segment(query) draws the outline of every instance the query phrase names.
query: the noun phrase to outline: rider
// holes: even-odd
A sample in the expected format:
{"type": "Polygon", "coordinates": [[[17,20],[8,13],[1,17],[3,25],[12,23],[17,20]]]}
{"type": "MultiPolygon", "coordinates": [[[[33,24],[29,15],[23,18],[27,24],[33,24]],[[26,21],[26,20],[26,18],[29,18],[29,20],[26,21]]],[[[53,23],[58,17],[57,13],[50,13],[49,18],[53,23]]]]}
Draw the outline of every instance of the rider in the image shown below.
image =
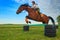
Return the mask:
{"type": "Polygon", "coordinates": [[[35,2],[36,1],[32,1],[32,7],[36,12],[36,13],[40,14],[39,10],[40,12],[40,10],[38,6],[35,2]]]}

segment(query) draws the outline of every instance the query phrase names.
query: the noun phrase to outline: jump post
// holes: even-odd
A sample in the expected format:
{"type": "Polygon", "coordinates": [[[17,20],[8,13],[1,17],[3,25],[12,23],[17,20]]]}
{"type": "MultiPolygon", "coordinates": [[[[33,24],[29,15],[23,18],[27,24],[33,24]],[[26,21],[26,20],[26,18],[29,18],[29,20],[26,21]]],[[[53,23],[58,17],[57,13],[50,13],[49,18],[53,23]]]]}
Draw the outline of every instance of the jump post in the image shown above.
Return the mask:
{"type": "Polygon", "coordinates": [[[23,27],[23,31],[29,31],[29,25],[24,25],[23,27]]]}
{"type": "Polygon", "coordinates": [[[55,37],[56,35],[56,27],[52,25],[45,25],[44,34],[46,36],[51,37],[55,37]]]}

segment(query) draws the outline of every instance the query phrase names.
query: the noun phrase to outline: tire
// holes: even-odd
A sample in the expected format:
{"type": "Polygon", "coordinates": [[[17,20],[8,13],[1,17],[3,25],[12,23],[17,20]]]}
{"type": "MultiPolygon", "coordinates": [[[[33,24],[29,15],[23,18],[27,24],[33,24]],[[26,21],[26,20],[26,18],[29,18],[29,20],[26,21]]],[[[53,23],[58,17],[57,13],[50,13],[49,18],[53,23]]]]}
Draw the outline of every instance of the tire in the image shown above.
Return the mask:
{"type": "Polygon", "coordinates": [[[24,31],[29,31],[29,25],[25,25],[23,28],[24,31]]]}
{"type": "Polygon", "coordinates": [[[44,35],[50,37],[55,37],[56,35],[56,29],[57,28],[53,27],[53,25],[45,25],[44,35]]]}

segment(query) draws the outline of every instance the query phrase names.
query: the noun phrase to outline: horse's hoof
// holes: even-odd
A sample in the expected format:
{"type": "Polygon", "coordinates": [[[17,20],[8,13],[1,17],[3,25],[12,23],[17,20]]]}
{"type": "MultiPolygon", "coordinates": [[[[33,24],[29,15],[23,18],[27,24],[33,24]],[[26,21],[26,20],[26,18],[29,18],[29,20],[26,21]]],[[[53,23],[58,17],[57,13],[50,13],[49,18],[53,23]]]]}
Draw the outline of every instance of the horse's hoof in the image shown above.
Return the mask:
{"type": "Polygon", "coordinates": [[[30,20],[29,23],[31,24],[30,20]]]}

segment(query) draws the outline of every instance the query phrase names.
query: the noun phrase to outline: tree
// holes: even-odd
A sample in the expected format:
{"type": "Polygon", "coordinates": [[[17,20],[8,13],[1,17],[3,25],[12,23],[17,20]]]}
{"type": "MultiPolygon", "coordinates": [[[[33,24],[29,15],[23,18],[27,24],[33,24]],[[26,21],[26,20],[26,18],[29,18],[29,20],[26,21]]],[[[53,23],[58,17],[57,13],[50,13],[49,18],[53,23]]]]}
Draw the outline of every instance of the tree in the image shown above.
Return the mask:
{"type": "Polygon", "coordinates": [[[58,26],[60,23],[60,14],[57,18],[58,26]]]}

